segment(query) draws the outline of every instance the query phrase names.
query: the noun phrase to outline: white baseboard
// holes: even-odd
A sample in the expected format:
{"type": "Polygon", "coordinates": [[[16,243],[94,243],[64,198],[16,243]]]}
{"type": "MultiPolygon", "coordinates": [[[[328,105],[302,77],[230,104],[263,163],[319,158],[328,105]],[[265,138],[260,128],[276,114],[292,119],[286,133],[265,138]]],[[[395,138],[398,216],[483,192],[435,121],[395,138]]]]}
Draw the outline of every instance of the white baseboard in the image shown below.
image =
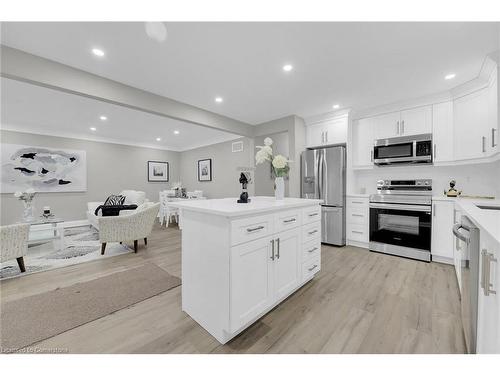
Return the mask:
{"type": "Polygon", "coordinates": [[[454,261],[453,258],[444,257],[436,255],[432,255],[431,253],[432,257],[432,262],[436,262],[445,264],[454,265],[454,261]]]}
{"type": "Polygon", "coordinates": [[[369,249],[369,243],[352,240],[347,239],[347,245],[352,246],[368,249],[369,249]]]}

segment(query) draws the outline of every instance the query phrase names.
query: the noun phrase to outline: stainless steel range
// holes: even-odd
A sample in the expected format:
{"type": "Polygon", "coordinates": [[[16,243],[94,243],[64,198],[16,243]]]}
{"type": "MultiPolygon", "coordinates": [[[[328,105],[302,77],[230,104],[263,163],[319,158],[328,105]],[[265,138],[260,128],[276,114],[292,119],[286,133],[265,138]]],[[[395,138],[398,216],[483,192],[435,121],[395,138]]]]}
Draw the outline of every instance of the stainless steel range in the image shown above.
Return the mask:
{"type": "Polygon", "coordinates": [[[370,250],[430,262],[431,258],[432,193],[432,179],[418,179],[416,180],[378,180],[377,185],[377,194],[370,195],[370,241],[369,246],[370,250]]]}

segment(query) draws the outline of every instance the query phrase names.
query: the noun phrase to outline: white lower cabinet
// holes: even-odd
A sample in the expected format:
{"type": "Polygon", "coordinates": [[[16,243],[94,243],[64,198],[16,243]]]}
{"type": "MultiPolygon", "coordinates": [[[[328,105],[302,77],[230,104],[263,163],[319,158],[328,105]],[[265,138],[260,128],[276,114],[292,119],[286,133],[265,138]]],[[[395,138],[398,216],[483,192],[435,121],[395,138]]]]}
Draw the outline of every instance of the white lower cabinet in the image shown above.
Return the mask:
{"type": "Polygon", "coordinates": [[[369,201],[368,197],[347,196],[346,203],[346,232],[347,244],[361,247],[368,248],[369,244],[369,201]]]}
{"type": "Polygon", "coordinates": [[[496,241],[488,234],[481,230],[480,237],[479,280],[478,303],[477,349],[477,353],[500,353],[500,298],[498,294],[500,293],[500,244],[496,241]]]}
{"type": "Polygon", "coordinates": [[[435,261],[452,264],[454,259],[454,238],[452,230],[454,222],[454,201],[434,201],[432,205],[432,233],[431,250],[432,260],[435,261]]]}
{"type": "Polygon", "coordinates": [[[300,238],[300,229],[293,229],[278,234],[277,239],[275,239],[275,247],[274,264],[271,271],[274,271],[274,292],[276,300],[280,300],[285,297],[298,286],[300,280],[301,262],[301,256],[300,247],[301,243],[300,238]]]}
{"type": "MultiPolygon", "coordinates": [[[[296,211],[284,211],[274,215],[276,228],[283,228],[279,223],[294,224],[294,228],[277,232],[271,235],[231,247],[230,274],[230,333],[236,332],[253,321],[269,309],[288,296],[302,284],[310,279],[320,270],[321,238],[321,227],[320,216],[312,216],[310,220],[317,220],[301,226],[301,218],[316,210],[315,207],[296,211]]],[[[256,224],[265,221],[253,219],[256,224]]]]}
{"type": "Polygon", "coordinates": [[[256,316],[272,304],[274,297],[273,261],[271,260],[272,244],[273,237],[266,237],[261,239],[233,247],[231,257],[231,330],[235,330],[249,322],[256,316]]]}

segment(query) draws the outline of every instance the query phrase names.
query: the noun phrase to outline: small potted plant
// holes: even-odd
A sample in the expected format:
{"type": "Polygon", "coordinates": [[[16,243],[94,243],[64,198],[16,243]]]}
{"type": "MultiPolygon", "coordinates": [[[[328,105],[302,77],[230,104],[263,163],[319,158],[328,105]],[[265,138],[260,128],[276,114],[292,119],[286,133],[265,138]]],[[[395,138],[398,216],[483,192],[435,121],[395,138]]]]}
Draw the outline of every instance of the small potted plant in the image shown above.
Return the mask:
{"type": "Polygon", "coordinates": [[[24,206],[23,219],[23,221],[28,222],[34,221],[35,217],[34,216],[34,211],[33,200],[36,194],[35,190],[32,188],[30,188],[23,192],[19,191],[14,193],[14,196],[23,202],[24,206]]]}
{"type": "Polygon", "coordinates": [[[289,165],[290,161],[284,156],[280,154],[276,155],[273,155],[273,150],[272,146],[273,142],[271,138],[267,137],[264,141],[264,146],[255,146],[258,150],[255,156],[256,162],[257,165],[265,162],[266,161],[270,162],[274,173],[275,179],[275,200],[284,200],[284,177],[288,176],[289,170],[290,170],[289,165]]]}

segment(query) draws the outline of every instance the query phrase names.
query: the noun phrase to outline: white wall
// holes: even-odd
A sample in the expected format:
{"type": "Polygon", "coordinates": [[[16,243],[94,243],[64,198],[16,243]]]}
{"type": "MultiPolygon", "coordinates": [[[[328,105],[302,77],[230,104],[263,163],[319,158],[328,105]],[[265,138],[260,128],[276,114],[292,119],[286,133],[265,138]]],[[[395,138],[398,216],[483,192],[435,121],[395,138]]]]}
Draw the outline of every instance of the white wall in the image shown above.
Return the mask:
{"type": "MultiPolygon", "coordinates": [[[[68,220],[84,219],[88,201],[103,201],[112,193],[118,193],[124,189],[129,189],[145,191],[147,198],[153,201],[158,201],[158,192],[169,187],[169,183],[153,182],[147,182],[147,160],[168,161],[170,169],[170,182],[179,180],[179,153],[177,152],[99,142],[8,131],[2,130],[0,134],[2,143],[84,150],[86,151],[87,167],[87,192],[51,193],[38,193],[34,201],[37,214],[41,214],[41,207],[48,205],[56,215],[68,220]]],[[[21,220],[23,204],[11,194],[1,194],[1,221],[3,225],[21,220]]]]}
{"type": "Polygon", "coordinates": [[[350,193],[361,193],[362,188],[366,188],[366,193],[371,194],[376,192],[376,182],[380,179],[404,179],[429,178],[433,180],[433,190],[435,195],[439,195],[443,194],[443,190],[449,188],[449,181],[454,178],[457,183],[456,187],[465,195],[484,195],[500,197],[500,161],[493,163],[486,163],[470,165],[452,166],[423,166],[377,167],[371,170],[359,170],[353,171],[353,178],[348,191],[350,193]]]}
{"type": "MultiPolygon", "coordinates": [[[[251,138],[242,138],[237,140],[220,143],[213,145],[182,152],[180,158],[180,177],[183,185],[188,191],[199,190],[203,190],[205,197],[212,198],[238,197],[242,190],[239,182],[239,178],[242,168],[251,171],[252,179],[254,178],[254,140],[251,138]],[[212,158],[212,181],[206,181],[202,182],[198,181],[197,168],[198,160],[212,158]],[[233,153],[231,148],[232,142],[243,140],[243,151],[239,152],[233,153]]],[[[252,182],[248,187],[249,195],[254,195],[254,183],[252,182]]]]}

